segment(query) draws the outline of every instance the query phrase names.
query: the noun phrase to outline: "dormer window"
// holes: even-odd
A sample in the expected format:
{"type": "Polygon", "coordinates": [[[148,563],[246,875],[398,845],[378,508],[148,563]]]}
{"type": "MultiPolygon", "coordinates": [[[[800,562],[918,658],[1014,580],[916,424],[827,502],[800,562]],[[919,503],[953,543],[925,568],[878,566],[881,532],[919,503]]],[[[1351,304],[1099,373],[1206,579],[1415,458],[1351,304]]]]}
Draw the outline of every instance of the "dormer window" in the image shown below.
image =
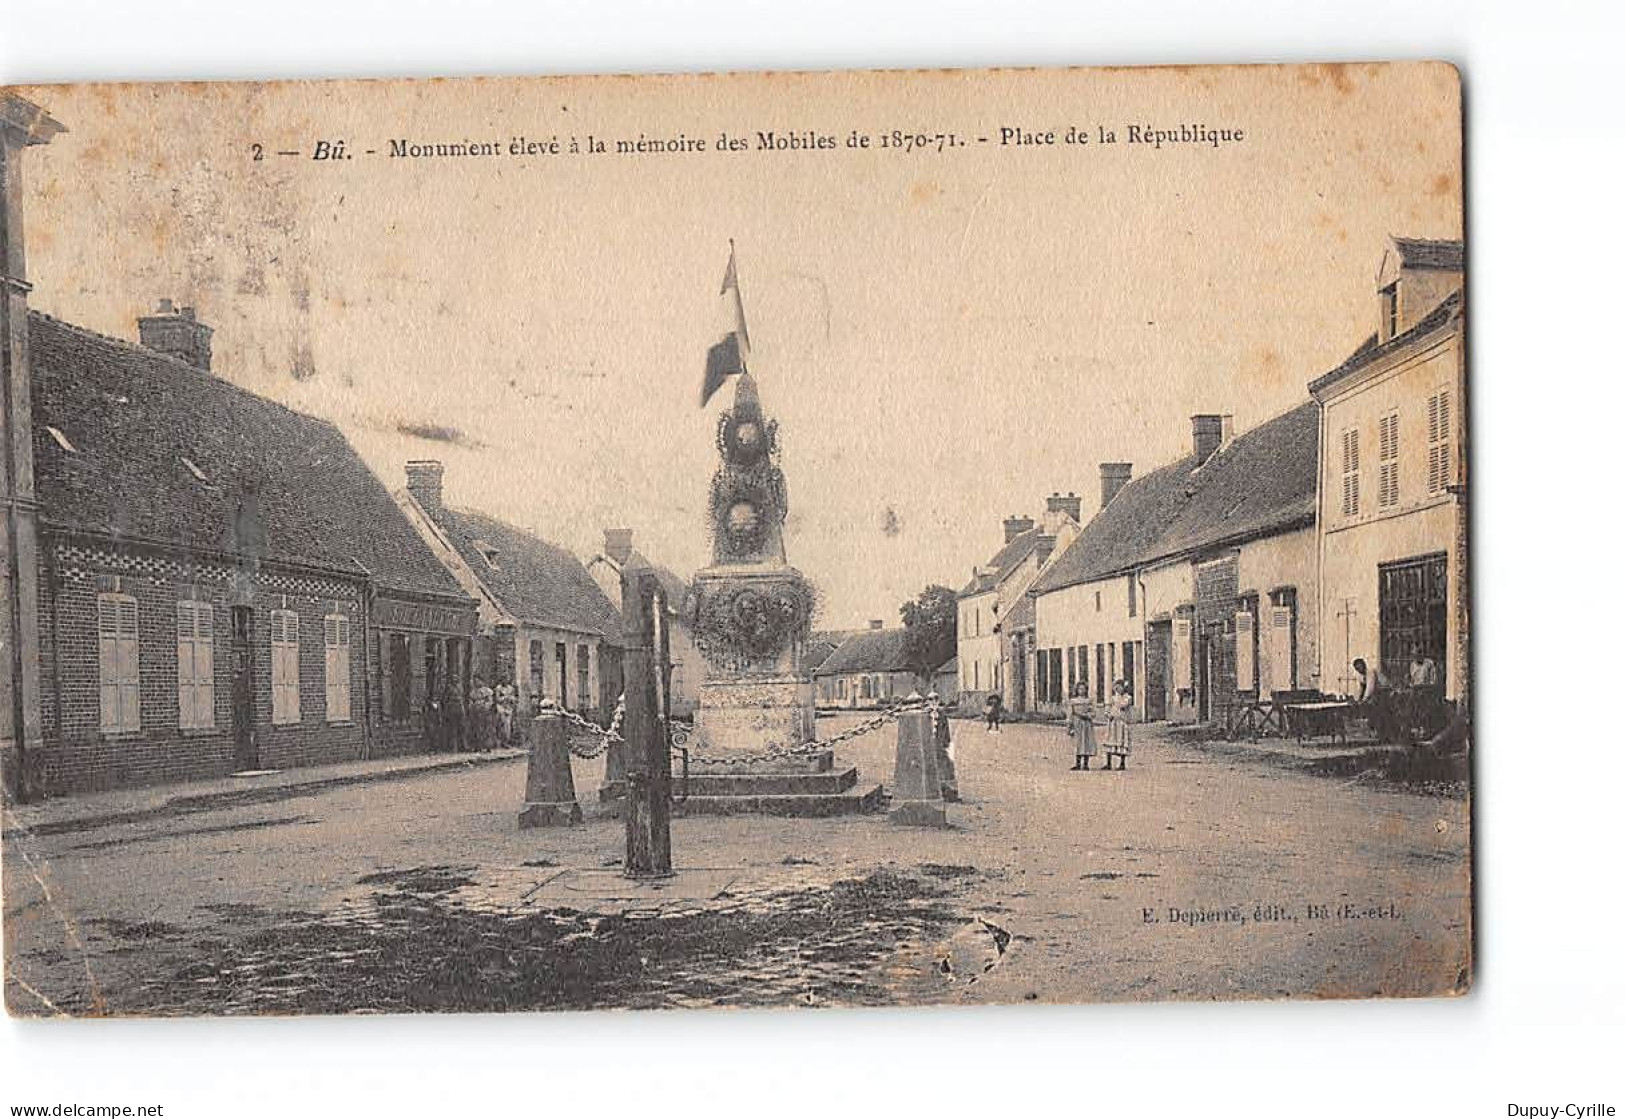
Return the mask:
{"type": "Polygon", "coordinates": [[[1383,340],[1391,339],[1399,333],[1399,286],[1397,280],[1380,290],[1383,340]]]}
{"type": "Polygon", "coordinates": [[[498,567],[497,561],[500,554],[499,549],[482,540],[474,540],[473,544],[488,566],[495,571],[498,567]]]}

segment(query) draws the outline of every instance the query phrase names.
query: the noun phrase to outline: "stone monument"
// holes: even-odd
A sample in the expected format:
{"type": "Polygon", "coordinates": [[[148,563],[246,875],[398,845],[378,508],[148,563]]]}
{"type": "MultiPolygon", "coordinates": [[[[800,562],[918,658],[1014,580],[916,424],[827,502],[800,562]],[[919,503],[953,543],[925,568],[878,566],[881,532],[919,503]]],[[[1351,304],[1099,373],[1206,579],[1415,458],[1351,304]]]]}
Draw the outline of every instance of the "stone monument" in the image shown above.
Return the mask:
{"type": "MultiPolygon", "coordinates": [[[[695,715],[694,736],[701,757],[747,754],[802,746],[816,738],[813,685],[800,663],[816,600],[810,583],[787,561],[782,530],[787,511],[787,490],[778,459],[778,425],[764,414],[755,382],[747,372],[737,378],[732,406],[719,417],[716,441],[721,461],[711,481],[709,512],[714,562],[697,573],[687,609],[695,640],[706,663],[695,715]]],[[[780,770],[798,766],[779,759],[780,770]]]]}

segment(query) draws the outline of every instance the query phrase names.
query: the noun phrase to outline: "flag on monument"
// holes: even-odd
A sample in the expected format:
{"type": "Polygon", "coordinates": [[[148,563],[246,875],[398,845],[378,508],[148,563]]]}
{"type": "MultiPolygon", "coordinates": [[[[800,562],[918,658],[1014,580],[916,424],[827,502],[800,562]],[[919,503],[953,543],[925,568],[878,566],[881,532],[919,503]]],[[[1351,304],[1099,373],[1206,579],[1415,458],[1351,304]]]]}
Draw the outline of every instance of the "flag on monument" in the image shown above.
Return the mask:
{"type": "Polygon", "coordinates": [[[730,240],[730,256],[720,292],[724,302],[725,318],[729,328],[721,340],[711,346],[708,351],[701,400],[702,408],[729,376],[745,373],[747,368],[750,349],[737,274],[737,266],[732,243],[730,240]]]}

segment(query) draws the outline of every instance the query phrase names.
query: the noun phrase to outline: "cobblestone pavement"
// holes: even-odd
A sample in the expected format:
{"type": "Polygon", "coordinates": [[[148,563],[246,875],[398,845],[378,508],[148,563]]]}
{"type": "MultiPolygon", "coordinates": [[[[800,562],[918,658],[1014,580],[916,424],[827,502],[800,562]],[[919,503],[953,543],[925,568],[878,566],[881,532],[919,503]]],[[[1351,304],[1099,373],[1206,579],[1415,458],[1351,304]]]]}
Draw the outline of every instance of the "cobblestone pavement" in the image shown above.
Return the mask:
{"type": "MultiPolygon", "coordinates": [[[[678,878],[661,891],[616,887],[623,828],[595,802],[602,763],[576,763],[576,786],[588,821],[578,828],[518,831],[515,820],[525,775],[518,760],[379,783],[299,790],[290,795],[53,831],[42,814],[6,820],[4,900],[8,1002],[17,1013],[317,1012],[627,1006],[802,1005],[1428,995],[1461,987],[1469,960],[1467,803],[1306,775],[1249,752],[1201,750],[1141,727],[1128,771],[1075,773],[1059,727],[1013,724],[997,735],[954,722],[962,804],[949,806],[949,830],[897,828],[882,815],[826,820],[702,816],[673,822],[678,878]]],[[[840,759],[889,784],[893,730],[843,746],[840,759]]],[[[825,736],[852,723],[841,716],[819,721],[825,736]]]]}

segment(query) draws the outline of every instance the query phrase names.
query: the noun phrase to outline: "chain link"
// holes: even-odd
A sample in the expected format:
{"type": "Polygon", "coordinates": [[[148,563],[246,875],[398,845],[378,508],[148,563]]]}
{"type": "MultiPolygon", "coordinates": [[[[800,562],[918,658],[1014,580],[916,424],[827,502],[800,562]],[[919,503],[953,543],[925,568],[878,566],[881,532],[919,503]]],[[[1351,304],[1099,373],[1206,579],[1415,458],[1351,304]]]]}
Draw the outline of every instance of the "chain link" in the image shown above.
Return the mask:
{"type": "Polygon", "coordinates": [[[592,736],[595,741],[593,745],[580,745],[575,739],[567,738],[567,747],[574,756],[587,760],[594,759],[604,754],[610,747],[612,743],[624,741],[620,731],[625,711],[625,696],[623,692],[618,699],[609,727],[603,727],[575,712],[566,709],[550,698],[544,698],[539,702],[537,717],[557,716],[592,736]]]}
{"type": "MultiPolygon", "coordinates": [[[[934,694],[927,698],[911,697],[895,708],[863,721],[829,738],[815,740],[789,747],[775,747],[749,754],[725,755],[707,755],[695,750],[695,757],[709,765],[744,767],[771,760],[804,758],[816,755],[875,731],[904,714],[924,710],[930,713],[933,741],[938,733],[944,710],[934,694]]],[[[554,716],[562,718],[595,740],[593,745],[582,745],[573,739],[567,739],[568,749],[575,756],[588,761],[600,757],[615,743],[625,741],[620,732],[625,712],[625,692],[619,696],[609,727],[603,727],[547,698],[540,700],[538,716],[554,716]]],[[[689,732],[674,725],[671,732],[672,746],[681,748],[688,740],[689,732]]]]}

